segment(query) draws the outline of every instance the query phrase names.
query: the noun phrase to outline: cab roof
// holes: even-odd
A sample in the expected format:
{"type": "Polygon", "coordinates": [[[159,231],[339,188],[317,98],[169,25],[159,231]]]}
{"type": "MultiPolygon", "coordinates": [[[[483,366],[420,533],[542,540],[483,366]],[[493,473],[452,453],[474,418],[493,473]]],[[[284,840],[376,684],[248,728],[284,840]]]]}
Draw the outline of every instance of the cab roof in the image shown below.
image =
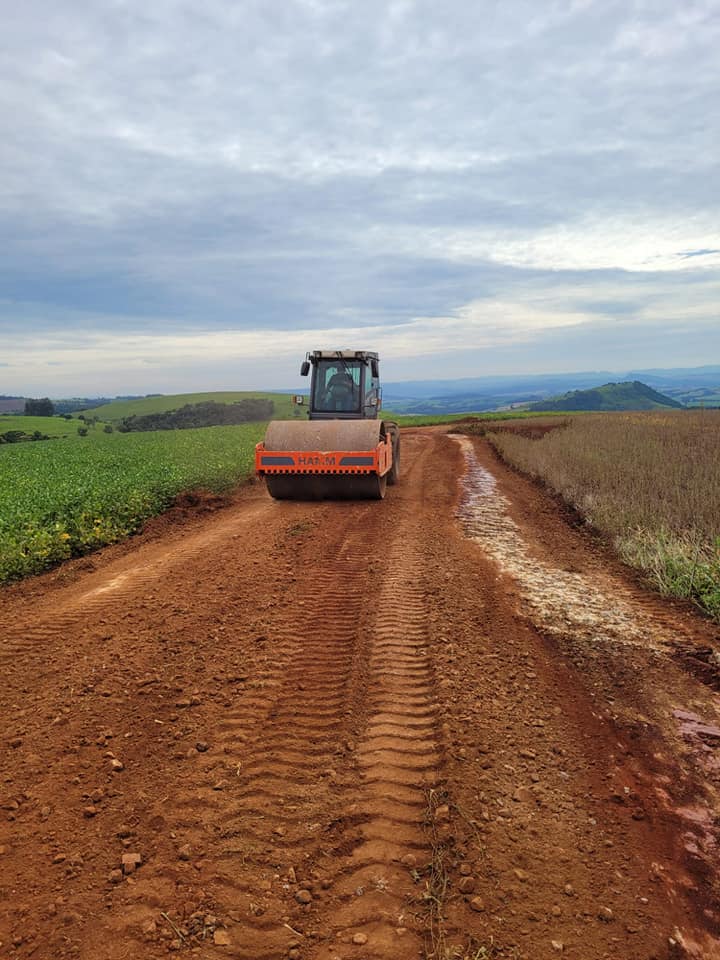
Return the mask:
{"type": "Polygon", "coordinates": [[[314,350],[307,354],[308,359],[314,362],[323,359],[356,360],[363,361],[372,359],[377,360],[379,359],[378,353],[373,351],[355,350],[314,350]]]}

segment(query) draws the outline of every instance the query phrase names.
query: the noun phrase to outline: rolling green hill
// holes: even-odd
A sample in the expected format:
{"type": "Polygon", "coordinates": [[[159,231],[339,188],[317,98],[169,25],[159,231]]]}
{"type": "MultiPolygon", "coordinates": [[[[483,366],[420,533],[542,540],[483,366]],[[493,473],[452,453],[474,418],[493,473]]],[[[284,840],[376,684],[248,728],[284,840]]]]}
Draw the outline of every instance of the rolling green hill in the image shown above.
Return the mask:
{"type": "MultiPolygon", "coordinates": [[[[68,421],[62,418],[56,417],[28,416],[20,415],[0,416],[0,434],[9,431],[20,431],[31,435],[36,431],[53,438],[61,437],[76,436],[79,424],[77,420],[68,421]]],[[[96,429],[101,430],[103,426],[99,425],[96,429]]]]}
{"type": "Polygon", "coordinates": [[[529,404],[527,409],[531,411],[600,411],[643,410],[666,408],[682,408],[683,404],[656,391],[639,381],[628,381],[619,383],[609,383],[593,389],[572,391],[554,398],[529,404]]]}
{"type": "Polygon", "coordinates": [[[231,403],[251,398],[262,398],[272,400],[275,405],[274,417],[278,419],[294,417],[291,395],[253,391],[234,391],[232,392],[212,392],[148,397],[136,400],[116,401],[91,409],[82,411],[86,417],[96,415],[105,421],[115,422],[131,416],[141,416],[177,410],[185,405],[213,401],[219,403],[231,403]]]}

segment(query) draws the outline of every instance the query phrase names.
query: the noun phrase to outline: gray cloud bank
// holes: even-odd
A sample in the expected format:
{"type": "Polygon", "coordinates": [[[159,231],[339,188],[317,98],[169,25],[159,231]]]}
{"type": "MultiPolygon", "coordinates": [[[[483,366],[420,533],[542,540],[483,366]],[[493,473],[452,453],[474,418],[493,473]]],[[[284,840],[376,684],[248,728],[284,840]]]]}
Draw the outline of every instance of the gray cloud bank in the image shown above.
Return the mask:
{"type": "Polygon", "coordinates": [[[458,2],[353,3],[330,0],[230,3],[30,2],[7,17],[0,43],[0,250],[0,392],[154,390],[293,384],[303,350],[328,344],[379,348],[388,378],[469,376],[501,372],[701,364],[720,356],[720,179],[718,175],[720,6],[719,2],[458,2]]]}

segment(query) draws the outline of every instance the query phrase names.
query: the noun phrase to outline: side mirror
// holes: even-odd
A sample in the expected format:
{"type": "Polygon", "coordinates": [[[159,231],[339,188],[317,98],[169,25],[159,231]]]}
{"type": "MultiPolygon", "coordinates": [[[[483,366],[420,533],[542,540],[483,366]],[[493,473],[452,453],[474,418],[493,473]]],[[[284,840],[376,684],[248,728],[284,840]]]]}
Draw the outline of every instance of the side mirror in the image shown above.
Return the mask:
{"type": "Polygon", "coordinates": [[[300,372],[302,376],[307,376],[309,372],[310,368],[310,364],[307,360],[302,362],[300,372]]]}
{"type": "Polygon", "coordinates": [[[371,374],[374,379],[379,379],[379,365],[377,359],[371,359],[371,374]]]}

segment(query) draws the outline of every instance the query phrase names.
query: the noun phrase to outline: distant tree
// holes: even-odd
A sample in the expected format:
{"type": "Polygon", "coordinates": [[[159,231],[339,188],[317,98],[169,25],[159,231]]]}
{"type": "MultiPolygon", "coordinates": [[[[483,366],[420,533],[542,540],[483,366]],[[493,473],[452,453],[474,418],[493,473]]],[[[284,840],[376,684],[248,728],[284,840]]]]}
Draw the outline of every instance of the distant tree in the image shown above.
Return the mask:
{"type": "Polygon", "coordinates": [[[79,426],[77,430],[79,436],[84,437],[88,435],[88,428],[84,426],[79,426]]]}
{"type": "Polygon", "coordinates": [[[113,426],[110,424],[106,424],[103,429],[103,432],[107,434],[111,434],[115,431],[114,430],[113,426]]]}
{"type": "Polygon", "coordinates": [[[15,443],[20,442],[28,436],[21,430],[10,430],[12,431],[7,431],[0,435],[0,442],[7,443],[15,443]]]}
{"type": "Polygon", "coordinates": [[[30,416],[53,416],[55,411],[54,406],[49,398],[43,398],[41,399],[26,399],[25,404],[25,415],[30,416]]]}

